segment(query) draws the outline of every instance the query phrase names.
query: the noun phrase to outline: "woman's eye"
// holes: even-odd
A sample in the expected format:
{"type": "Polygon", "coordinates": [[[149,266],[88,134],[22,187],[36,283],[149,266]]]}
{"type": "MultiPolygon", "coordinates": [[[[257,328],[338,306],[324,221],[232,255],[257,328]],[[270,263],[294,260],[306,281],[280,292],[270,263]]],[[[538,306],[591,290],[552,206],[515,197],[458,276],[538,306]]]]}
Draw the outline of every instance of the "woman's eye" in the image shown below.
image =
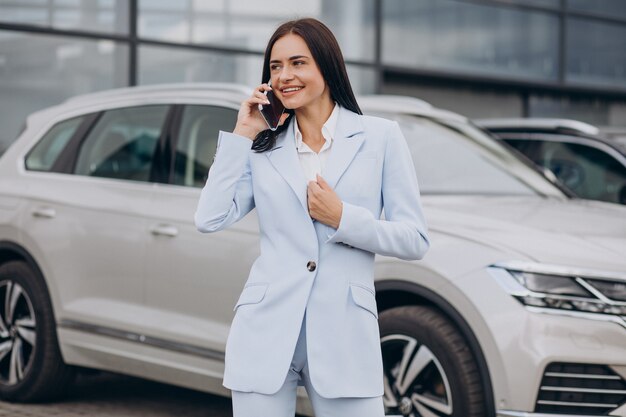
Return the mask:
{"type": "Polygon", "coordinates": [[[270,68],[270,70],[274,71],[275,70],[276,70],[280,67],[277,65],[271,65],[270,68]]]}
{"type": "Polygon", "coordinates": [[[294,65],[302,65],[305,63],[302,61],[294,61],[294,65]]]}

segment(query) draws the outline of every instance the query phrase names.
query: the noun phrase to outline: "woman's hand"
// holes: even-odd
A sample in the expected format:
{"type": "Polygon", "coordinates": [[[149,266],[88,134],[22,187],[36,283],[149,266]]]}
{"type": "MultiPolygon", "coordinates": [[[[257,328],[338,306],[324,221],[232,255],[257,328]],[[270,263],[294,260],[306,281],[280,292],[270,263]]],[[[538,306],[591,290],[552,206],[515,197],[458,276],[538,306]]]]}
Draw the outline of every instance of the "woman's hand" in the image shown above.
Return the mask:
{"type": "MultiPolygon", "coordinates": [[[[250,97],[242,103],[238,114],[236,126],[233,133],[247,137],[252,140],[254,140],[258,133],[268,128],[267,125],[260,112],[258,109],[259,104],[265,105],[270,103],[264,93],[265,91],[269,91],[272,89],[269,85],[264,83],[258,86],[250,97]]],[[[282,115],[279,125],[283,123],[289,115],[286,113],[282,115]]]]}
{"type": "Polygon", "coordinates": [[[343,208],[343,204],[341,200],[335,192],[320,175],[317,175],[317,182],[311,180],[308,184],[308,207],[310,215],[313,219],[332,227],[336,229],[339,227],[343,208]]]}

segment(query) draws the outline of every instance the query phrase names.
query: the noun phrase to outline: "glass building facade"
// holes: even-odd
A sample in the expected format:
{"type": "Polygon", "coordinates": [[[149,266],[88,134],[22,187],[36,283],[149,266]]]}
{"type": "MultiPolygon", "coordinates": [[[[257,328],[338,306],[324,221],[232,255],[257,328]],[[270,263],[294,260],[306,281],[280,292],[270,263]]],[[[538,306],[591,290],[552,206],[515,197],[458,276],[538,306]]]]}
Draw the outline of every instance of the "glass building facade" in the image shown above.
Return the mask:
{"type": "Polygon", "coordinates": [[[77,94],[124,86],[176,82],[220,81],[255,85],[260,82],[263,50],[271,34],[280,22],[307,15],[324,21],[336,34],[345,56],[353,86],[358,93],[393,93],[414,95],[445,108],[473,117],[516,116],[572,117],[600,125],[626,125],[626,0],[305,0],[296,2],[287,0],[0,0],[0,147],[14,139],[27,114],[77,94]]]}

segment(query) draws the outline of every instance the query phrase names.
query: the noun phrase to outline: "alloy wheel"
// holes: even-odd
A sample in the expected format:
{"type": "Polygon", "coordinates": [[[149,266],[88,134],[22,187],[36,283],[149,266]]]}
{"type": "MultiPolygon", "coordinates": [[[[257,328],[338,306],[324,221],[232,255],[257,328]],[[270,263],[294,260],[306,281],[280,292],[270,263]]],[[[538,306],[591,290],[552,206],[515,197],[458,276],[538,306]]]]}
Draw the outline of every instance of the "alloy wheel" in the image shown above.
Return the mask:
{"type": "Polygon", "coordinates": [[[436,417],[451,416],[453,412],[452,395],[449,382],[446,374],[438,359],[428,347],[412,337],[400,334],[392,334],[381,338],[381,343],[384,367],[384,394],[383,399],[386,415],[393,416],[418,417],[436,417]]]}
{"type": "Polygon", "coordinates": [[[16,282],[11,280],[0,281],[0,384],[12,386],[20,382],[31,367],[34,356],[36,341],[36,323],[33,306],[28,294],[24,291],[23,287],[16,282]]]}

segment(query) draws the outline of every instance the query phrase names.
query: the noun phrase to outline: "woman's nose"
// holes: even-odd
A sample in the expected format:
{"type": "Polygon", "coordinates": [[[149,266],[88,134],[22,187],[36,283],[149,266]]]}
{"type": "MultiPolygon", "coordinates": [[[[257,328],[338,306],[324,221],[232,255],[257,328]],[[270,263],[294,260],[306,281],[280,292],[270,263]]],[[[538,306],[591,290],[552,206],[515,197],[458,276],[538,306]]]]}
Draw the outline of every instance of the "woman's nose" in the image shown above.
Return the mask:
{"type": "Polygon", "coordinates": [[[279,75],[279,80],[284,83],[285,82],[293,79],[293,74],[289,68],[288,67],[284,67],[281,71],[279,75]]]}

